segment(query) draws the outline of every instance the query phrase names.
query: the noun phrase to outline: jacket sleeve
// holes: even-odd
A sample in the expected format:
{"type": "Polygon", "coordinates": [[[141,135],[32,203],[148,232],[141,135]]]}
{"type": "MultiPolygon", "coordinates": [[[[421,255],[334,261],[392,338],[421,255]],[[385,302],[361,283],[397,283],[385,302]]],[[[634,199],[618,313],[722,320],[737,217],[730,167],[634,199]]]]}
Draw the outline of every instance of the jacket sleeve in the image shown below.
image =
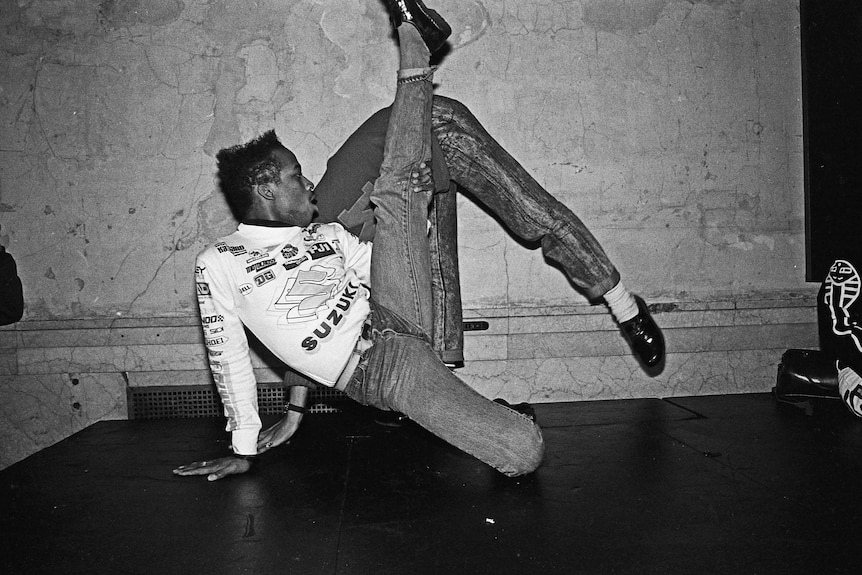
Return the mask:
{"type": "Polygon", "coordinates": [[[257,388],[250,356],[247,337],[234,302],[235,291],[229,270],[220,266],[217,255],[204,252],[197,259],[195,272],[200,315],[210,370],[222,401],[227,422],[226,430],[231,432],[231,445],[234,453],[246,455],[257,453],[257,441],[261,426],[258,410],[257,388]]]}

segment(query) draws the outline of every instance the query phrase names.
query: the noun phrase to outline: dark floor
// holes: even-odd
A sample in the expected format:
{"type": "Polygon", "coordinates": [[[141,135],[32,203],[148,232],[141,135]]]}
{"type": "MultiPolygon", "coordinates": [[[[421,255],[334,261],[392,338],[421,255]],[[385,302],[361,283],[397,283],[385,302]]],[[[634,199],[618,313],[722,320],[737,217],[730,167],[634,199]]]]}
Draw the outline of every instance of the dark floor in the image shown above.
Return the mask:
{"type": "Polygon", "coordinates": [[[103,422],[0,472],[0,573],[163,574],[376,574],[777,573],[860,573],[862,502],[862,425],[836,401],[815,406],[813,413],[775,403],[769,394],[745,395],[536,405],[547,443],[546,462],[533,476],[517,481],[503,477],[410,424],[394,431],[373,423],[373,413],[360,408],[308,417],[294,442],[263,456],[259,471],[214,483],[171,474],[173,466],[226,453],[227,445],[221,419],[103,422]]]}

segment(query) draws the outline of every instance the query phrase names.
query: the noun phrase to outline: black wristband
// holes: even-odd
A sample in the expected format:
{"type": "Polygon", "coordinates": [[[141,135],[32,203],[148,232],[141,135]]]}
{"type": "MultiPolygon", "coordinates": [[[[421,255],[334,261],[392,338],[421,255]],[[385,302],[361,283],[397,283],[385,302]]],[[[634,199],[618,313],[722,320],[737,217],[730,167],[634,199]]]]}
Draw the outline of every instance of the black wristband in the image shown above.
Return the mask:
{"type": "Polygon", "coordinates": [[[306,407],[296,405],[291,403],[287,403],[284,407],[284,413],[286,414],[291,411],[298,412],[296,413],[304,414],[308,412],[306,407]]]}

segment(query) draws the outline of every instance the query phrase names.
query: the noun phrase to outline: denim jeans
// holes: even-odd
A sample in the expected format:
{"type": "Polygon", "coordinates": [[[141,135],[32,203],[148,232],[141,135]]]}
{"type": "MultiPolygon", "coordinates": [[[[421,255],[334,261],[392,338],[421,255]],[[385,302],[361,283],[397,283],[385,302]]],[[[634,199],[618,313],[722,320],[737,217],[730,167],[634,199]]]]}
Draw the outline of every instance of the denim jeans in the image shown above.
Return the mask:
{"type": "MultiPolygon", "coordinates": [[[[488,209],[516,236],[527,241],[540,241],[545,255],[560,266],[569,279],[590,299],[597,299],[618,282],[620,276],[595,237],[574,213],[554,198],[531,177],[521,165],[495,141],[465,105],[450,98],[433,96],[431,128],[435,137],[431,142],[435,178],[451,180],[437,183],[438,193],[434,195],[430,217],[432,225],[430,238],[433,317],[432,343],[444,361],[458,362],[463,360],[462,312],[457,247],[456,192],[461,191],[488,209]]],[[[384,139],[391,108],[384,108],[368,118],[344,143],[329,160],[326,172],[317,187],[320,221],[338,221],[364,239],[373,239],[375,234],[370,195],[362,191],[364,185],[378,178],[383,155],[384,139]]]]}
{"type": "Polygon", "coordinates": [[[520,475],[534,470],[541,461],[544,445],[540,429],[528,418],[479,394],[455,376],[434,352],[431,343],[433,320],[432,270],[427,223],[433,191],[413,192],[410,175],[420,162],[431,162],[431,81],[428,75],[408,82],[399,82],[387,132],[383,163],[371,197],[375,207],[376,227],[371,266],[371,284],[374,295],[371,318],[372,347],[366,350],[344,393],[363,404],[398,411],[448,442],[508,475],[520,475]]]}
{"type": "MultiPolygon", "coordinates": [[[[620,281],[620,275],[593,234],[572,211],[548,193],[484,128],[466,106],[453,99],[436,96],[433,105],[432,128],[444,155],[450,176],[460,189],[485,207],[507,226],[511,233],[525,241],[540,241],[544,255],[559,265],[570,280],[591,300],[597,299],[620,281]]],[[[449,232],[438,232],[442,238],[453,237],[449,232]]],[[[444,252],[452,248],[442,245],[439,251],[444,252]]]]}
{"type": "Polygon", "coordinates": [[[344,393],[361,404],[402,413],[418,424],[449,443],[509,476],[523,475],[536,469],[542,461],[545,446],[540,428],[527,417],[509,408],[490,401],[460,380],[442,362],[431,347],[424,331],[372,300],[371,331],[372,347],[365,351],[344,393]]]}

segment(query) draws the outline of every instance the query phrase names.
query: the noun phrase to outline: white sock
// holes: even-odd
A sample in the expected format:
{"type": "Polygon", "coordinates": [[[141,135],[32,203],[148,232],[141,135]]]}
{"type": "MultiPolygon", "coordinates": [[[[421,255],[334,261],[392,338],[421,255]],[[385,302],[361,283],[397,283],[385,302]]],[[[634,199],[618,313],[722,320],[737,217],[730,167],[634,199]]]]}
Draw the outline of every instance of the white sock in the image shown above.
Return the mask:
{"type": "Polygon", "coordinates": [[[638,313],[637,303],[633,296],[626,290],[621,281],[603,295],[604,299],[618,323],[622,323],[635,317],[638,313]]]}

